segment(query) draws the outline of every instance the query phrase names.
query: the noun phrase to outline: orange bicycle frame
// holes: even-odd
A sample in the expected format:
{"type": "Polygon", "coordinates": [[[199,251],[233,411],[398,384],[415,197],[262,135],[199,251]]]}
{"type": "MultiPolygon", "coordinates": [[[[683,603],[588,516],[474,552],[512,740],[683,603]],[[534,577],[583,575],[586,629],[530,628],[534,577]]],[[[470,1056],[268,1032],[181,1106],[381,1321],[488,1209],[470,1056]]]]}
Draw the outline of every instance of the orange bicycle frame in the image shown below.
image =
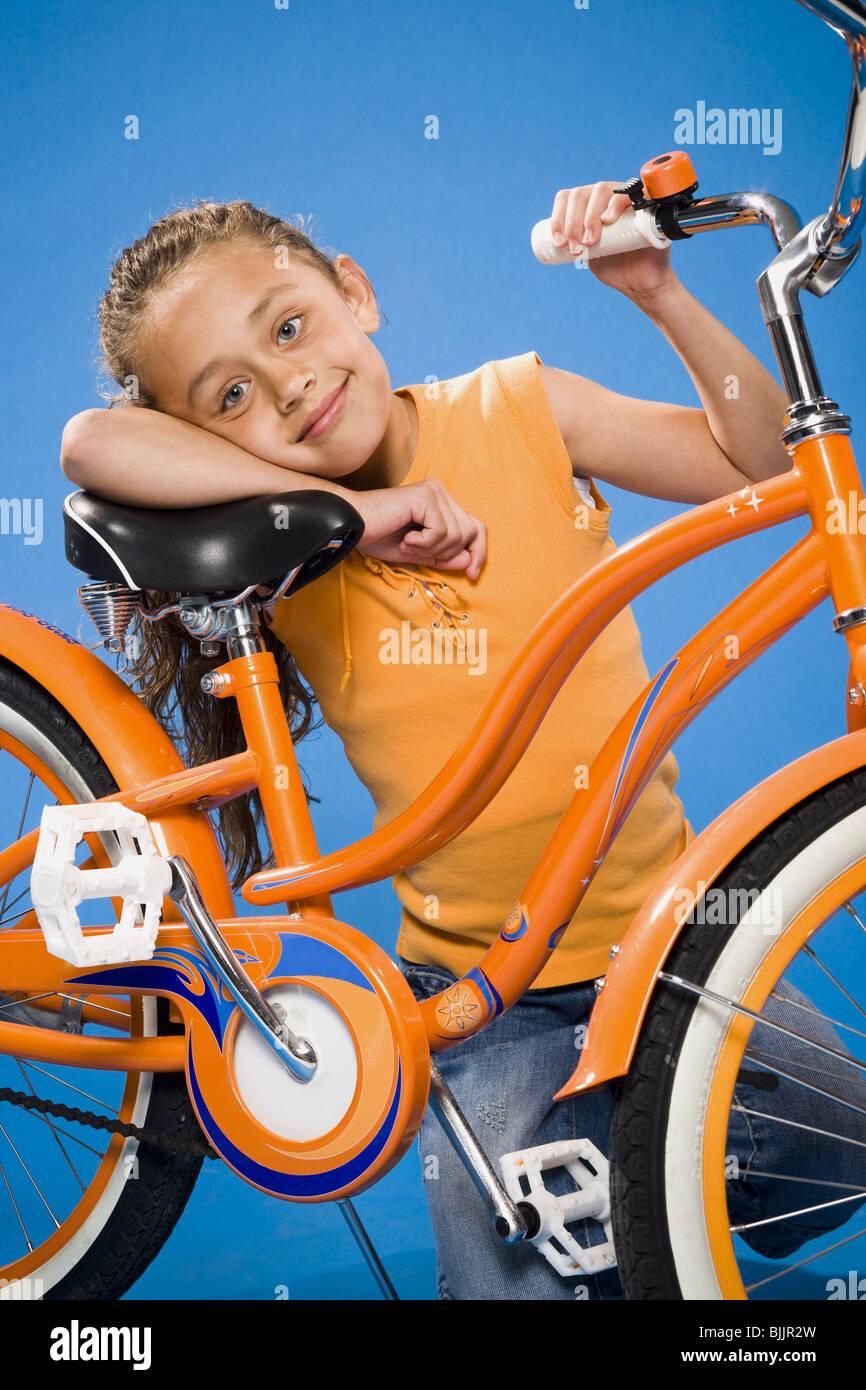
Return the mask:
{"type": "MultiPolygon", "coordinates": [[[[242,886],[243,898],[257,905],[283,903],[294,918],[334,922],[331,892],[373,882],[413,865],[452,839],[487,805],[521,757],[563,682],[596,636],[639,592],[683,563],[726,542],[801,515],[811,517],[811,531],[744,590],[670,659],[623,715],[591,766],[589,789],[577,790],[495,943],[456,986],[420,1005],[432,1051],[445,1050],[489,1023],[527,990],[549,957],[642,789],[683,728],[739,672],[830,594],[838,612],[866,603],[866,559],[857,528],[830,528],[831,511],[840,498],[856,518],[864,495],[848,438],[840,433],[792,445],[793,470],[681,513],[620,547],[564,593],[524,641],[459,747],[417,800],[389,825],[332,855],[319,855],[270,652],[237,658],[218,668],[225,681],[219,697],[237,699],[247,744],[244,752],[190,770],[144,707],[103,663],[51,626],[0,604],[0,650],[58,695],[102,753],[121,790],[109,798],[160,821],[169,851],[187,857],[227,941],[240,949],[250,930],[278,932],[282,918],[234,918],[231,892],[214,833],[203,812],[229,798],[258,787],[278,867],[252,876],[242,886]]],[[[596,1084],[625,1066],[656,971],[675,937],[665,912],[682,865],[708,885],[724,863],[708,862],[712,826],[692,842],[634,921],[640,943],[621,982],[599,1001],[609,1015],[615,1001],[629,1022],[607,1059],[584,1048],[582,1084],[596,1084]]],[[[57,1063],[136,1070],[180,1069],[184,1039],[86,1039],[49,1030],[37,1041],[31,1028],[0,1023],[0,1052],[40,1057],[57,1063]]],[[[786,768],[773,798],[742,799],[725,844],[739,848],[793,800],[866,761],[866,706],[848,705],[848,734],[786,768]]],[[[0,935],[3,978],[28,994],[75,988],[75,970],[48,955],[35,918],[0,935]]],[[[32,863],[38,831],[0,850],[0,882],[32,863]]],[[[855,625],[844,632],[850,659],[849,684],[866,686],[866,633],[855,625]]],[[[194,940],[168,900],[159,944],[190,949],[194,940]]]]}

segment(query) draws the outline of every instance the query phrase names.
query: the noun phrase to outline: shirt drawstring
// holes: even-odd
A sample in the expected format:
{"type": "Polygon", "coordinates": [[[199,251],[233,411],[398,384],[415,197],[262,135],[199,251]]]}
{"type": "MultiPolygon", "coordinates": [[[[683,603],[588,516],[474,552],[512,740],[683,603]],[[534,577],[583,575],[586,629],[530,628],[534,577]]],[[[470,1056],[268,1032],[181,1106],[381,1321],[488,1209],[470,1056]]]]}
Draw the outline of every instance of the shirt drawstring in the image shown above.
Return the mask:
{"type": "MultiPolygon", "coordinates": [[[[419,595],[434,615],[431,626],[435,628],[444,625],[454,628],[470,619],[465,609],[465,598],[458,590],[425,567],[419,566],[409,569],[370,557],[360,552],[356,552],[373,573],[379,576],[392,588],[405,589],[409,598],[419,595]],[[454,599],[448,597],[449,590],[454,599]]],[[[350,677],[353,663],[350,646],[345,571],[348,558],[339,565],[342,629],[345,657],[345,667],[340,689],[342,693],[350,677]]]]}

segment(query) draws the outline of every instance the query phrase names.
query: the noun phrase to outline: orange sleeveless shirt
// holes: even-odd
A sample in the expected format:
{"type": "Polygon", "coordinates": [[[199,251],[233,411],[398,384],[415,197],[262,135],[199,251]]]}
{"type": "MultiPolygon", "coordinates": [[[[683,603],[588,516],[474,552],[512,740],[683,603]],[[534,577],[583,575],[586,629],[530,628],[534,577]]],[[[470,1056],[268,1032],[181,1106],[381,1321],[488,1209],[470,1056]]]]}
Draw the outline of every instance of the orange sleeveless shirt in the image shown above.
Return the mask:
{"type": "MultiPolygon", "coordinates": [[[[573,479],[571,462],[547,398],[534,350],[431,385],[409,385],[395,393],[412,397],[418,412],[419,446],[402,486],[431,476],[439,479],[465,510],[486,522],[488,537],[487,560],[477,581],[467,581],[463,573],[384,564],[354,551],[331,572],[276,605],[270,626],[289,649],[376,806],[375,829],[393,820],[424,790],[463,738],[512,655],[541,616],[568,587],[616,548],[609,534],[610,507],[593,483],[573,479]],[[588,525],[575,525],[579,506],[588,525]]],[[[649,680],[635,619],[627,606],[596,640],[564,684],[516,769],[478,818],[446,846],[392,880],[403,910],[396,950],[411,961],[443,965],[459,977],[469,971],[496,937],[574,793],[576,768],[590,765],[619,718],[649,680]]],[[[611,944],[618,942],[659,877],[695,835],[674,792],[679,767],[668,752],[641,794],[534,988],[572,984],[605,973],[611,944]]]]}

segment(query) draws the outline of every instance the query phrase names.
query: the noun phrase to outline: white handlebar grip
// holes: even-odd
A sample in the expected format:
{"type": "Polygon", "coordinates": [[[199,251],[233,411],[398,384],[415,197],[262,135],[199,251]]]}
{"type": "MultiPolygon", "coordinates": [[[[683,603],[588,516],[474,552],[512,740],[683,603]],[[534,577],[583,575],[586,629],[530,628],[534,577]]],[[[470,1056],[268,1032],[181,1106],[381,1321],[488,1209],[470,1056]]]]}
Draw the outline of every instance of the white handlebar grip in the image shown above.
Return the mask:
{"type": "Polygon", "coordinates": [[[670,240],[656,229],[652,215],[648,209],[635,210],[631,208],[625,210],[612,225],[603,224],[600,238],[597,243],[583,249],[576,255],[571,252],[568,245],[558,246],[553,241],[550,230],[550,219],[545,219],[534,226],[531,236],[532,250],[538,260],[547,264],[557,264],[576,261],[641,249],[648,246],[663,249],[670,245],[670,240]]]}

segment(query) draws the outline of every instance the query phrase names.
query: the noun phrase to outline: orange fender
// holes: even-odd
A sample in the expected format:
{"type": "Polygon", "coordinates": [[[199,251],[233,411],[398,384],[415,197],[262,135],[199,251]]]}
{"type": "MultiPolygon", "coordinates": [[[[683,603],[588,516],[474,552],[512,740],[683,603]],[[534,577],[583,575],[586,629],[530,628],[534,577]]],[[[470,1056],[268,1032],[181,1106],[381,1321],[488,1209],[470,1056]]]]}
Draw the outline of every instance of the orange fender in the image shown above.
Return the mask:
{"type": "MultiPolygon", "coordinates": [[[[122,791],[182,771],[185,765],[172,741],[144,704],[108,665],[72,637],[40,618],[0,602],[0,654],[32,676],[65,707],[97,749],[122,791]]],[[[170,853],[184,856],[194,869],[211,912],[217,917],[234,916],[233,896],[216,835],[206,814],[187,806],[177,806],[160,813],[159,820],[170,853]]],[[[166,900],[165,920],[178,920],[174,904],[166,900]]]]}
{"type": "Polygon", "coordinates": [[[562,1100],[627,1073],[656,978],[699,897],[737,855],[773,821],[803,799],[848,772],[866,765],[866,730],[860,730],[841,737],[806,754],[752,788],[693,839],[657,885],[632,922],[609,969],[592,1014],[579,1066],[554,1098],[562,1100]]]}

